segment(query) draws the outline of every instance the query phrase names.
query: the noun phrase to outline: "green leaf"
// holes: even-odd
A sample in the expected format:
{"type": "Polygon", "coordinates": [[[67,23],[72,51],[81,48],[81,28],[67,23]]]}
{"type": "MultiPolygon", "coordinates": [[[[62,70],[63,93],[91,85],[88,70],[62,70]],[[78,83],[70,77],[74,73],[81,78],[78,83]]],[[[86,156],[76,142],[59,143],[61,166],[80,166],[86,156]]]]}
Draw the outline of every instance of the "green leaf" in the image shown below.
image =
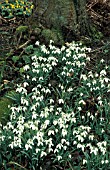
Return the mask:
{"type": "Polygon", "coordinates": [[[13,56],[12,59],[14,62],[15,63],[19,60],[19,56],[13,56]]]}

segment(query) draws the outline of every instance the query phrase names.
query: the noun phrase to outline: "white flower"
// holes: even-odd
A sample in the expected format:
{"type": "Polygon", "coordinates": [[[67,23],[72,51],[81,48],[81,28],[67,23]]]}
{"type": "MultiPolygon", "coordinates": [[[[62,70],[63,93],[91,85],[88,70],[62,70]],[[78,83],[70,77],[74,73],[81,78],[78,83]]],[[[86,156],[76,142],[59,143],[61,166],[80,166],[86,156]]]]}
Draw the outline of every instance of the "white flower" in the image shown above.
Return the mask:
{"type": "Polygon", "coordinates": [[[47,125],[49,125],[50,121],[48,120],[47,119],[44,123],[47,125]]]}
{"type": "Polygon", "coordinates": [[[100,162],[103,164],[106,162],[103,160],[100,162]]]}
{"type": "Polygon", "coordinates": [[[39,41],[36,41],[35,45],[39,46],[40,42],[39,44],[39,41]]]}
{"type": "Polygon", "coordinates": [[[59,99],[58,101],[60,105],[62,103],[63,105],[64,101],[63,99],[59,99]]]}
{"type": "Polygon", "coordinates": [[[52,99],[50,99],[50,104],[54,103],[54,100],[52,99]]]}
{"type": "Polygon", "coordinates": [[[93,121],[94,117],[92,114],[90,117],[93,121]]]}
{"type": "Polygon", "coordinates": [[[84,140],[84,138],[80,135],[76,135],[76,139],[77,137],[79,142],[80,141],[83,142],[84,140]]]}
{"type": "Polygon", "coordinates": [[[89,83],[85,84],[89,87],[92,85],[89,83]]]}
{"type": "Polygon", "coordinates": [[[25,144],[25,149],[28,150],[32,148],[33,147],[29,144],[25,144]]]}
{"type": "Polygon", "coordinates": [[[67,134],[67,130],[66,129],[62,129],[62,135],[64,138],[67,134]]]}
{"type": "Polygon", "coordinates": [[[36,153],[37,153],[41,150],[39,148],[36,148],[36,153]]]}
{"type": "Polygon", "coordinates": [[[46,152],[42,151],[40,157],[46,156],[48,154],[46,152]]]}
{"type": "Polygon", "coordinates": [[[81,111],[83,109],[80,107],[78,107],[78,110],[81,111]]]}
{"type": "Polygon", "coordinates": [[[67,156],[71,159],[72,156],[70,154],[67,156]]]}
{"type": "Polygon", "coordinates": [[[102,59],[101,58],[100,63],[104,63],[104,59],[102,59]]]}
{"type": "Polygon", "coordinates": [[[71,88],[67,89],[67,92],[72,92],[73,90],[74,89],[71,88]]]}
{"type": "Polygon", "coordinates": [[[81,148],[84,153],[84,145],[83,145],[79,143],[77,144],[77,148],[81,148]]]}
{"type": "Polygon", "coordinates": [[[24,68],[25,72],[26,71],[30,69],[29,65],[25,65],[24,68]]]}
{"type": "Polygon", "coordinates": [[[87,114],[88,117],[91,115],[89,111],[87,114]]]}
{"type": "Polygon", "coordinates": [[[98,104],[101,106],[103,102],[103,101],[99,100],[101,101],[98,101],[98,104]]]}
{"type": "Polygon", "coordinates": [[[105,163],[108,164],[110,162],[107,160],[105,160],[105,163]]]}
{"type": "Polygon", "coordinates": [[[93,140],[94,139],[94,135],[89,135],[89,140],[93,140]]]}
{"type": "Polygon", "coordinates": [[[87,57],[86,60],[89,61],[90,61],[90,57],[87,57]]]}
{"type": "Polygon", "coordinates": [[[65,139],[61,139],[61,143],[63,144],[67,142],[66,141],[65,139]]]}
{"type": "Polygon", "coordinates": [[[105,77],[104,80],[107,84],[110,80],[109,78],[105,77]]]}
{"type": "Polygon", "coordinates": [[[87,160],[83,159],[83,165],[87,163],[87,160]]]}
{"type": "Polygon", "coordinates": [[[58,122],[55,120],[53,122],[54,125],[57,125],[58,122]]]}
{"type": "Polygon", "coordinates": [[[106,71],[104,70],[103,69],[100,73],[100,76],[105,76],[106,75],[106,71]]]}
{"type": "Polygon", "coordinates": [[[54,130],[49,130],[48,132],[48,136],[52,135],[50,134],[54,135],[54,130]]]}
{"type": "Polygon", "coordinates": [[[80,104],[86,105],[85,101],[84,100],[80,100],[79,103],[80,104]]]}
{"type": "Polygon", "coordinates": [[[25,87],[29,86],[30,85],[26,82],[24,82],[23,85],[25,87]]]}
{"type": "Polygon", "coordinates": [[[63,51],[67,48],[65,46],[62,46],[61,51],[63,51]]]}
{"type": "Polygon", "coordinates": [[[90,147],[91,151],[90,152],[91,154],[94,153],[94,155],[97,155],[98,151],[98,148],[90,146],[92,147],[90,147]]]}
{"type": "Polygon", "coordinates": [[[57,156],[58,161],[62,159],[62,156],[57,156]]]}
{"type": "Polygon", "coordinates": [[[80,79],[83,79],[85,82],[87,80],[87,76],[85,74],[81,74],[80,79]]]}

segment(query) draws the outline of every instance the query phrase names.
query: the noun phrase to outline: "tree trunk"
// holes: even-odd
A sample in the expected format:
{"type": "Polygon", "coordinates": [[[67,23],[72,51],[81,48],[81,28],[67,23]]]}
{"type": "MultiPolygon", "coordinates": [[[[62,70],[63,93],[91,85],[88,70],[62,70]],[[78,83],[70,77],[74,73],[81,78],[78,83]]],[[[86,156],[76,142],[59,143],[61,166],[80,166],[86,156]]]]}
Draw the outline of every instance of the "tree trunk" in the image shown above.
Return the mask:
{"type": "Polygon", "coordinates": [[[52,39],[56,42],[54,43],[58,43],[62,44],[65,41],[69,41],[69,42],[73,40],[78,39],[80,35],[88,35],[89,33],[89,28],[88,19],[86,11],[86,0],[41,0],[33,0],[34,6],[35,7],[34,10],[33,14],[28,21],[31,26],[34,30],[38,38],[39,36],[40,40],[42,40],[47,42],[51,39],[52,39]]]}

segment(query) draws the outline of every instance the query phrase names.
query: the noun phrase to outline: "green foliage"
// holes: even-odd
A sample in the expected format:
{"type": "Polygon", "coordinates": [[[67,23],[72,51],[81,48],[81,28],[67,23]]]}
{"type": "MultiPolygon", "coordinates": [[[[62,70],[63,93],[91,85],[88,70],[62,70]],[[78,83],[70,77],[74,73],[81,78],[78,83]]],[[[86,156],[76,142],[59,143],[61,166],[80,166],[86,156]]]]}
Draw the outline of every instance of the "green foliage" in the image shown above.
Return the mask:
{"type": "Polygon", "coordinates": [[[32,2],[31,2],[27,0],[17,0],[15,1],[5,0],[5,2],[0,2],[0,12],[3,17],[8,18],[12,18],[16,16],[30,16],[32,12],[33,7],[32,2]]]}
{"type": "Polygon", "coordinates": [[[3,124],[5,124],[7,121],[8,120],[10,111],[8,107],[10,104],[11,106],[13,102],[11,102],[13,101],[5,97],[1,97],[0,100],[0,122],[3,124]]]}
{"type": "Polygon", "coordinates": [[[55,44],[64,44],[64,42],[62,34],[59,30],[57,30],[51,29],[53,30],[48,29],[44,29],[41,34],[42,34],[42,36],[45,40],[46,44],[47,42],[48,44],[51,39],[53,40],[55,44]]]}
{"type": "Polygon", "coordinates": [[[28,30],[28,26],[24,26],[20,25],[21,26],[17,27],[16,32],[18,34],[25,32],[28,30]]]}
{"type": "Polygon", "coordinates": [[[103,36],[103,34],[99,31],[98,30],[95,26],[93,26],[91,27],[92,35],[91,36],[95,42],[99,42],[103,36]]]}
{"type": "Polygon", "coordinates": [[[6,125],[1,125],[0,138],[0,146],[1,168],[7,169],[8,162],[15,162],[19,167],[26,164],[25,168],[33,170],[40,168],[49,169],[63,169],[68,170],[77,169],[90,169],[94,170],[98,169],[105,170],[110,166],[109,157],[110,155],[109,150],[110,142],[109,138],[110,128],[109,121],[110,123],[110,105],[108,97],[107,97],[110,91],[110,80],[107,74],[110,69],[102,59],[96,66],[96,71],[89,70],[88,65],[91,59],[85,54],[91,50],[79,44],[74,43],[76,42],[68,43],[60,48],[54,46],[52,40],[47,48],[45,45],[39,45],[38,40],[35,45],[37,45],[37,49],[32,46],[28,46],[25,50],[28,55],[23,57],[26,63],[23,68],[24,72],[23,73],[24,79],[17,87],[16,91],[20,97],[17,103],[10,107],[10,118],[6,125]]]}

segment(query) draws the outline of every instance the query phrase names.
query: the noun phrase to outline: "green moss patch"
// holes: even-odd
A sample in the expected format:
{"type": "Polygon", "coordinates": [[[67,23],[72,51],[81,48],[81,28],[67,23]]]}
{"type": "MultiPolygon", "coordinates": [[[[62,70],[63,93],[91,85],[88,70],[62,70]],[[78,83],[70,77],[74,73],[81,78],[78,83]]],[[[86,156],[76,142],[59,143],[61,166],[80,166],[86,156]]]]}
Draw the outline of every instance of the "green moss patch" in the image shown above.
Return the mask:
{"type": "Polygon", "coordinates": [[[12,104],[14,102],[10,99],[8,99],[4,97],[3,96],[0,100],[0,122],[3,124],[5,124],[8,120],[9,115],[10,111],[8,107],[8,106],[12,104]]]}

